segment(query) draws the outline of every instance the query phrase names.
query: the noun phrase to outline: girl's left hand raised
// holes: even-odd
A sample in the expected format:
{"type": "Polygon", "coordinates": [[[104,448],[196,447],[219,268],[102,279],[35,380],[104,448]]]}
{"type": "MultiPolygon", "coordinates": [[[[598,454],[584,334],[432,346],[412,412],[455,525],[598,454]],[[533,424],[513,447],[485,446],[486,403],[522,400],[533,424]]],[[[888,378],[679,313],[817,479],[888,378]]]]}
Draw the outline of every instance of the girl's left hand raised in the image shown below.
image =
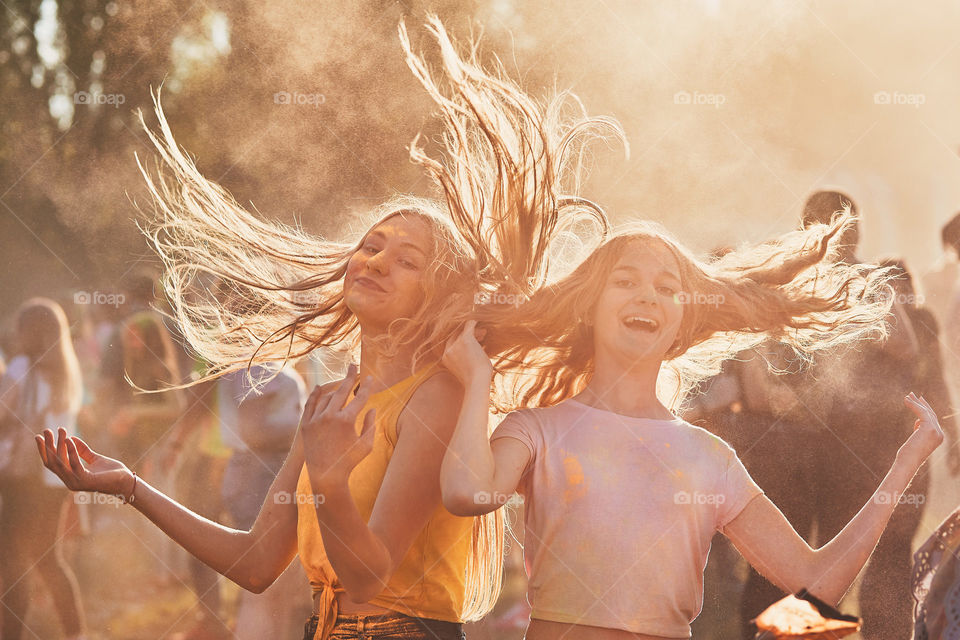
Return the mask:
{"type": "Polygon", "coordinates": [[[493,375],[492,363],[479,342],[485,336],[485,330],[476,330],[476,320],[467,320],[459,334],[455,334],[448,339],[442,358],[442,364],[466,386],[473,380],[485,380],[489,385],[489,378],[493,375]]]}
{"type": "Polygon", "coordinates": [[[346,377],[332,392],[324,392],[323,387],[316,387],[306,402],[300,425],[303,438],[305,460],[313,487],[330,483],[344,483],[351,472],[373,449],[375,409],[368,410],[364,418],[362,430],[358,436],[355,426],[356,421],[371,394],[377,390],[371,376],[364,379],[353,399],[345,404],[348,393],[357,385],[358,373],[356,365],[351,364],[346,377]]]}
{"type": "Polygon", "coordinates": [[[913,432],[900,448],[900,452],[909,451],[913,455],[917,455],[922,463],[944,440],[944,433],[938,421],[937,414],[925,399],[917,396],[912,392],[904,398],[904,404],[914,412],[917,417],[913,432]]]}

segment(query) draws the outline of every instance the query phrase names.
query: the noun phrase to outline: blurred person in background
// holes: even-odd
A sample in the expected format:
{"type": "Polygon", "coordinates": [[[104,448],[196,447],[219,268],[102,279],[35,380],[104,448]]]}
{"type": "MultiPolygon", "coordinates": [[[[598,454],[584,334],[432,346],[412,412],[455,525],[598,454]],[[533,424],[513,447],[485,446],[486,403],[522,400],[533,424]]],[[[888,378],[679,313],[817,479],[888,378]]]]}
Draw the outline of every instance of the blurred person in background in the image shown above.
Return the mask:
{"type": "MultiPolygon", "coordinates": [[[[145,276],[132,279],[125,290],[128,297],[122,308],[125,314],[117,324],[109,345],[101,360],[99,390],[92,415],[102,416],[103,421],[84,433],[99,434],[103,448],[131,461],[132,468],[143,473],[150,473],[158,487],[167,492],[175,493],[175,467],[164,465],[165,443],[180,421],[188,417],[185,412],[188,393],[176,387],[184,382],[177,348],[159,313],[149,307],[153,294],[153,280],[145,276]]],[[[184,554],[167,537],[138,517],[130,523],[139,538],[154,551],[144,560],[151,566],[149,583],[157,587],[173,585],[185,559],[184,554]]]]}
{"type": "Polygon", "coordinates": [[[958,284],[960,284],[960,211],[951,217],[941,228],[940,237],[942,252],[934,263],[921,278],[924,303],[934,315],[939,325],[946,328],[949,315],[955,299],[958,294],[958,284]]]}
{"type": "MultiPolygon", "coordinates": [[[[891,309],[889,338],[884,342],[869,340],[816,355],[810,364],[794,360],[781,350],[763,346],[743,355],[728,368],[727,384],[698,402],[728,407],[728,417],[712,420],[719,428],[731,430],[731,443],[742,456],[745,467],[808,542],[828,540],[837,535],[869,498],[913,426],[913,417],[898,400],[902,388],[915,388],[933,403],[945,401],[919,373],[928,354],[921,351],[907,298],[895,295],[891,309]]],[[[860,600],[864,639],[906,637],[910,626],[909,598],[910,545],[926,501],[929,477],[926,464],[917,473],[902,503],[897,506],[863,575],[860,600]]],[[[743,638],[752,638],[755,631],[749,621],[783,596],[783,591],[751,568],[742,598],[740,612],[743,638]]],[[[808,198],[801,219],[802,226],[827,222],[845,206],[858,210],[849,196],[839,191],[817,191],[808,198]]],[[[856,252],[859,241],[859,226],[854,224],[841,240],[840,260],[851,264],[860,262],[856,252]]],[[[934,404],[940,417],[947,415],[946,404],[934,404]]],[[[945,431],[952,429],[952,421],[946,421],[945,431]]]]}
{"type": "Polygon", "coordinates": [[[957,414],[952,409],[953,405],[944,360],[940,327],[935,314],[925,297],[917,293],[914,277],[903,259],[894,257],[880,260],[877,264],[895,269],[899,276],[892,281],[897,296],[914,330],[918,343],[918,350],[915,374],[915,385],[939,412],[939,419],[946,437],[945,448],[947,468],[951,476],[960,477],[960,443],[958,439],[957,414]]]}
{"type": "Polygon", "coordinates": [[[912,640],[954,640],[960,636],[960,542],[960,508],[957,508],[946,518],[918,549],[913,558],[913,571],[911,584],[914,608],[914,623],[912,640]]]}
{"type": "Polygon", "coordinates": [[[140,311],[125,319],[120,326],[120,341],[122,348],[122,376],[129,378],[130,384],[124,383],[124,391],[114,400],[112,415],[108,428],[117,454],[134,462],[135,468],[148,472],[160,450],[155,448],[182,414],[184,407],[182,395],[178,389],[161,393],[143,393],[138,390],[156,391],[176,385],[182,382],[173,342],[159,316],[152,311],[140,311]]]}
{"type": "Polygon", "coordinates": [[[82,379],[64,311],[56,302],[45,298],[33,298],[23,304],[17,314],[18,355],[12,359],[0,382],[0,499],[0,572],[3,584],[0,595],[3,640],[16,640],[35,636],[25,626],[29,605],[30,586],[34,577],[39,577],[50,593],[65,636],[71,640],[84,638],[84,621],[76,578],[63,556],[62,540],[67,493],[55,476],[34,461],[30,446],[36,434],[45,429],[61,428],[70,433],[76,433],[76,420],[82,398],[82,379]]]}
{"type": "MultiPolygon", "coordinates": [[[[145,273],[127,278],[119,303],[111,306],[120,311],[116,321],[101,327],[102,332],[112,327],[112,332],[103,348],[99,373],[95,415],[101,418],[107,426],[106,441],[110,450],[133,462],[136,468],[143,469],[153,463],[150,453],[185,409],[184,399],[177,390],[164,393],[147,393],[179,385],[183,382],[180,349],[175,343],[160,314],[150,307],[154,301],[154,279],[145,273]]],[[[105,311],[104,319],[118,315],[105,311]]],[[[97,307],[112,307],[99,303],[97,307]]]]}
{"type": "Polygon", "coordinates": [[[924,305],[931,311],[936,324],[931,324],[939,338],[943,369],[951,399],[951,415],[960,412],[960,344],[960,213],[956,213],[941,229],[941,239],[944,251],[935,268],[923,278],[924,305]]]}
{"type": "MultiPolygon", "coordinates": [[[[225,468],[231,453],[223,441],[218,425],[218,409],[216,401],[216,381],[208,381],[179,390],[188,403],[182,416],[176,421],[162,445],[158,445],[160,468],[169,471],[170,483],[177,500],[192,511],[213,521],[219,521],[224,513],[224,506],[219,489],[223,482],[225,468]]],[[[186,630],[172,635],[169,640],[223,640],[234,637],[226,621],[229,617],[223,607],[219,574],[192,555],[181,556],[176,559],[185,561],[187,577],[184,581],[196,597],[198,602],[185,614],[192,622],[186,630]]],[[[198,360],[193,366],[193,378],[202,377],[205,366],[198,360]]],[[[157,531],[151,527],[151,534],[156,535],[157,531]]],[[[169,539],[165,538],[164,543],[169,545],[169,539]]]]}
{"type": "MultiPolygon", "coordinates": [[[[234,371],[216,380],[216,400],[220,437],[231,453],[223,476],[222,498],[231,526],[242,529],[251,529],[270,487],[281,468],[292,443],[306,399],[306,387],[300,375],[290,366],[265,364],[254,366],[249,371],[234,371]],[[254,392],[248,374],[260,388],[254,392]]],[[[310,599],[306,597],[308,582],[301,566],[294,563],[262,594],[241,592],[234,633],[239,640],[257,640],[261,638],[288,637],[293,632],[292,623],[310,613],[310,599]]]]}

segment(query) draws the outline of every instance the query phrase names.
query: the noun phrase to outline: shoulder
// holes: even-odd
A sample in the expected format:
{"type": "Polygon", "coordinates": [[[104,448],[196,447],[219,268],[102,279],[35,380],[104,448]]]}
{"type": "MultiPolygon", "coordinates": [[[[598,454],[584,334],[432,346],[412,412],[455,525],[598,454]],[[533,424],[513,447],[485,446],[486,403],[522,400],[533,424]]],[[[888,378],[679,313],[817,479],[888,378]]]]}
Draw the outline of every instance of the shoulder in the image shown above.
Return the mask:
{"type": "MultiPolygon", "coordinates": [[[[532,452],[545,446],[546,441],[550,439],[546,433],[547,425],[558,424],[560,420],[565,420],[565,412],[556,405],[550,407],[522,408],[512,411],[501,417],[491,438],[499,438],[505,436],[519,437],[526,443],[532,452]]],[[[564,431],[564,429],[560,429],[553,432],[564,431]]]]}
{"type": "Polygon", "coordinates": [[[909,319],[914,325],[918,325],[932,334],[936,336],[939,332],[939,326],[935,316],[932,311],[925,307],[921,306],[909,310],[909,319]]]}
{"type": "Polygon", "coordinates": [[[510,428],[519,428],[526,431],[530,431],[539,426],[539,413],[543,409],[531,408],[522,408],[508,412],[497,417],[498,429],[504,431],[510,428]]]}
{"type": "Polygon", "coordinates": [[[689,440],[699,452],[707,456],[719,459],[726,463],[737,456],[735,449],[721,437],[702,427],[694,425],[685,421],[681,421],[677,423],[678,429],[689,437],[689,440]]]}
{"type": "Polygon", "coordinates": [[[9,361],[5,374],[10,381],[16,383],[23,379],[27,374],[30,367],[30,363],[28,357],[24,355],[18,355],[9,361]]]}
{"type": "Polygon", "coordinates": [[[409,398],[398,419],[398,433],[409,427],[426,427],[435,433],[438,428],[451,434],[456,424],[463,397],[463,387],[457,378],[448,371],[440,369],[418,385],[409,398]]]}
{"type": "Polygon", "coordinates": [[[419,384],[410,397],[407,406],[454,406],[459,408],[463,393],[463,387],[459,380],[451,373],[444,369],[439,369],[419,384]]]}

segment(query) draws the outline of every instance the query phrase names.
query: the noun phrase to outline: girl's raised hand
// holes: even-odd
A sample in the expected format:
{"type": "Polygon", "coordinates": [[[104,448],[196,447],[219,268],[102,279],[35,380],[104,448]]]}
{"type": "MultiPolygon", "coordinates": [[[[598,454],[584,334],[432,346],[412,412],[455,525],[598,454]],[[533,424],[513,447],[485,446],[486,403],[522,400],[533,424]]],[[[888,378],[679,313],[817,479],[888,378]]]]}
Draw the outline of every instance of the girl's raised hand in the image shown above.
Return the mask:
{"type": "Polygon", "coordinates": [[[904,404],[914,412],[917,417],[913,432],[901,447],[901,451],[907,450],[916,453],[923,461],[944,441],[944,433],[938,421],[936,413],[925,399],[917,396],[912,392],[904,398],[904,404]]]}
{"type": "Polygon", "coordinates": [[[56,440],[52,431],[47,429],[35,437],[39,454],[45,466],[59,477],[66,487],[74,491],[94,491],[128,498],[134,484],[133,472],[120,461],[96,453],[79,437],[68,437],[65,429],[59,427],[56,440]]]}
{"type": "Polygon", "coordinates": [[[457,335],[451,337],[446,344],[442,360],[443,365],[466,386],[471,380],[489,380],[493,371],[491,361],[480,344],[485,334],[485,330],[476,330],[476,320],[470,320],[465,323],[462,331],[457,335]]]}
{"type": "Polygon", "coordinates": [[[369,410],[364,417],[361,433],[357,435],[355,426],[357,418],[370,396],[382,386],[374,383],[372,377],[365,378],[353,399],[345,404],[348,394],[357,385],[358,371],[356,365],[351,364],[347,375],[334,390],[317,387],[307,401],[301,423],[305,460],[314,486],[328,482],[344,482],[350,473],[370,452],[373,446],[375,410],[369,410]]]}

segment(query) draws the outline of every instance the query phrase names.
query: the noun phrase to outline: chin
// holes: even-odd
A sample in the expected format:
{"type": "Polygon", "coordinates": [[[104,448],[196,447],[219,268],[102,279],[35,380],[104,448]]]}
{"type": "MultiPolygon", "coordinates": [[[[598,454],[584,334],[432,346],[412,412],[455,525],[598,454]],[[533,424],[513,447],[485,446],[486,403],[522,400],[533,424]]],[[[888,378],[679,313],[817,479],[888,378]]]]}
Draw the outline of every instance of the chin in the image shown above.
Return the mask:
{"type": "Polygon", "coordinates": [[[382,315],[383,309],[383,304],[378,304],[361,293],[355,293],[351,292],[344,297],[345,306],[358,318],[369,318],[373,320],[378,319],[374,316],[382,315]]]}
{"type": "Polygon", "coordinates": [[[604,350],[611,354],[617,359],[625,359],[632,362],[642,359],[650,359],[655,352],[655,344],[641,344],[634,340],[618,340],[604,344],[604,350]]]}

